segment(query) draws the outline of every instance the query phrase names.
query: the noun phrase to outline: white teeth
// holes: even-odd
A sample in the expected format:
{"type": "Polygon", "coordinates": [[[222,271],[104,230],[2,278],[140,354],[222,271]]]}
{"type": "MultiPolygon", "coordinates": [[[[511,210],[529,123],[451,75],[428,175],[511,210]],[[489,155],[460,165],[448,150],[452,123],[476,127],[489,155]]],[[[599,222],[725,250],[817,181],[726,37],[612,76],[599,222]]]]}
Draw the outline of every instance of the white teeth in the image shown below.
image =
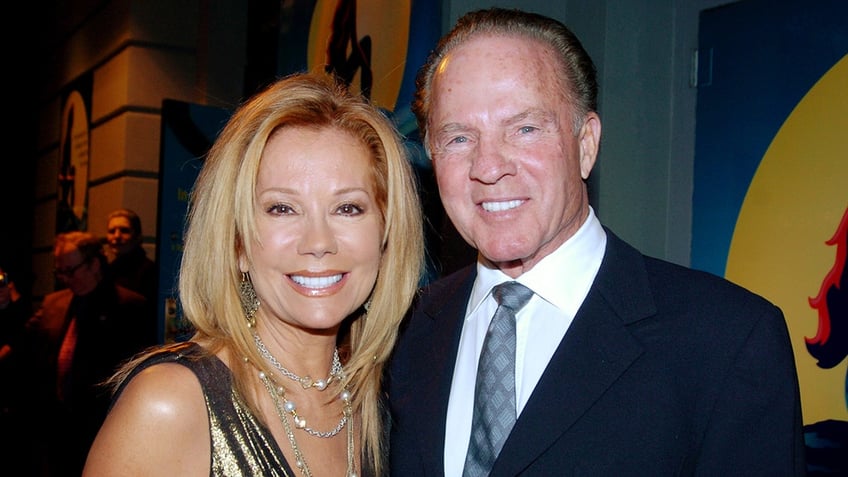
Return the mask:
{"type": "Polygon", "coordinates": [[[494,212],[508,210],[517,207],[524,202],[520,200],[510,200],[512,201],[496,202],[483,202],[482,205],[483,209],[490,212],[494,212]]]}
{"type": "Polygon", "coordinates": [[[342,279],[342,274],[337,274],[337,275],[318,277],[309,277],[292,275],[291,279],[300,285],[309,288],[324,288],[336,283],[342,279]]]}

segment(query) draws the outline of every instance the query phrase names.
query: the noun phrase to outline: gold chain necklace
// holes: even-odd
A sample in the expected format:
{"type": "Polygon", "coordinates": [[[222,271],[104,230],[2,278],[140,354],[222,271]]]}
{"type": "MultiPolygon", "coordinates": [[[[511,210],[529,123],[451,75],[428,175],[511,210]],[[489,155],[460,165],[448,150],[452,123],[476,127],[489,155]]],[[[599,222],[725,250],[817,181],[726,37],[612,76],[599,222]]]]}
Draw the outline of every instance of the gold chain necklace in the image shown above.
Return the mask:
{"type": "MultiPolygon", "coordinates": [[[[311,435],[322,438],[331,438],[338,434],[344,427],[349,419],[347,413],[343,414],[338,424],[331,431],[321,432],[307,426],[307,420],[298,414],[296,404],[291,400],[287,399],[285,387],[277,385],[274,397],[278,396],[282,398],[283,408],[291,416],[296,428],[301,429],[311,435]]],[[[261,355],[285,376],[299,383],[303,383],[304,379],[292,373],[283,367],[270,353],[256,333],[254,333],[254,341],[261,355]]],[[[332,378],[343,379],[343,371],[338,358],[337,348],[334,352],[333,364],[330,377],[326,380],[319,380],[323,385],[318,388],[320,392],[325,389],[332,378]]],[[[348,407],[351,395],[347,388],[343,388],[340,397],[348,407]]],[[[266,375],[260,366],[260,378],[266,375]]],[[[312,385],[305,385],[303,389],[308,389],[312,385]]],[[[313,381],[308,376],[310,384],[313,381]]]]}
{"type": "Polygon", "coordinates": [[[283,375],[300,384],[305,389],[313,387],[322,392],[334,380],[341,378],[342,372],[342,368],[339,357],[338,348],[335,348],[331,367],[328,378],[315,380],[309,375],[302,377],[290,371],[286,368],[272,355],[256,332],[254,332],[253,336],[255,344],[258,350],[263,357],[283,375]]]}
{"type": "MultiPolygon", "coordinates": [[[[287,416],[292,411],[288,411],[285,405],[280,402],[280,396],[285,400],[285,391],[283,386],[275,386],[273,378],[260,370],[259,375],[260,379],[271,396],[276,412],[281,420],[295,457],[295,465],[300,470],[304,477],[312,477],[311,472],[299,447],[297,444],[295,435],[287,416]]],[[[346,477],[358,477],[355,471],[354,452],[354,444],[352,410],[350,403],[350,393],[345,389],[342,394],[344,403],[342,423],[350,421],[346,431],[347,443],[347,462],[346,477]]],[[[293,418],[297,419],[296,414],[293,418]]]]}

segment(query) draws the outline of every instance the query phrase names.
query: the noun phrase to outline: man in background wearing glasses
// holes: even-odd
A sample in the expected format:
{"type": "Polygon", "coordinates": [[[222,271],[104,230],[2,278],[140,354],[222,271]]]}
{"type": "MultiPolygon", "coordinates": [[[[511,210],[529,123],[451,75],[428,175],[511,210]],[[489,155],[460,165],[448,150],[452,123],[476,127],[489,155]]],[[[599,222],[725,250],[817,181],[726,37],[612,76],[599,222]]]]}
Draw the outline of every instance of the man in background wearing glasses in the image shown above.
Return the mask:
{"type": "Polygon", "coordinates": [[[142,295],[115,284],[109,277],[108,266],[101,239],[89,233],[76,231],[57,235],[54,246],[55,277],[67,288],[46,295],[40,308],[27,323],[25,339],[20,351],[26,355],[25,366],[33,368],[26,374],[31,382],[22,383],[32,392],[32,419],[46,419],[41,423],[34,423],[38,433],[40,451],[46,453],[45,463],[49,466],[48,475],[80,475],[88,449],[108,410],[109,396],[106,388],[98,385],[111,376],[119,363],[156,341],[156,323],[153,308],[142,295]]]}

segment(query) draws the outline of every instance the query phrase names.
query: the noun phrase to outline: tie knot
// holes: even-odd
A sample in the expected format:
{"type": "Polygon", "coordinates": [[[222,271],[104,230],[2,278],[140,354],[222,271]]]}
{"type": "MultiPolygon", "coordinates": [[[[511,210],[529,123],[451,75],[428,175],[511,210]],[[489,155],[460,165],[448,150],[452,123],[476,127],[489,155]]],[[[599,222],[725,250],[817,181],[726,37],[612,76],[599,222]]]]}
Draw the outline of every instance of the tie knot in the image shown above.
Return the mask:
{"type": "Polygon", "coordinates": [[[533,291],[518,282],[510,281],[497,285],[493,290],[493,296],[499,305],[509,308],[515,312],[521,309],[529,300],[533,296],[533,291]]]}

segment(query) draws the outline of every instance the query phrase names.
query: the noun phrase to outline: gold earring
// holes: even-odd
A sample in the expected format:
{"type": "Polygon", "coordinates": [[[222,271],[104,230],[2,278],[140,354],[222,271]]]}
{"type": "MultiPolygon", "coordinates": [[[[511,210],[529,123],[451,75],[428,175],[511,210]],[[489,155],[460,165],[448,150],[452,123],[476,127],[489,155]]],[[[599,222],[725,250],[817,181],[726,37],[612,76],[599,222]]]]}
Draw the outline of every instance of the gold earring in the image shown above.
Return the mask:
{"type": "Polygon", "coordinates": [[[260,305],[260,303],[249,275],[247,272],[242,272],[242,275],[239,290],[242,309],[247,319],[248,327],[251,328],[255,326],[255,314],[260,305]]]}

